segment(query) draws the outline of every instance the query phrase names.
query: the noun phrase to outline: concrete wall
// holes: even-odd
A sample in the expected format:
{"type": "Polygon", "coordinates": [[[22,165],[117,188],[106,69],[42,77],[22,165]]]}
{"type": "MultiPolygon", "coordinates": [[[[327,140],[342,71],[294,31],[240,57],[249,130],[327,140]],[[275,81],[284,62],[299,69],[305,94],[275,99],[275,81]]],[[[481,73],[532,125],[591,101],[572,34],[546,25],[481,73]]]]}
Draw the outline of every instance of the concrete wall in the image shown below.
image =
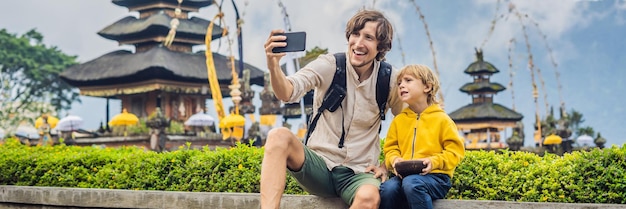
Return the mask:
{"type": "MultiPolygon", "coordinates": [[[[86,208],[160,208],[175,209],[216,208],[239,209],[259,209],[259,193],[225,193],[191,192],[145,191],[97,189],[42,187],[0,186],[0,209],[48,209],[71,208],[79,209],[86,208]]],[[[441,209],[472,208],[491,209],[594,209],[626,209],[626,205],[610,204],[580,204],[558,203],[540,203],[493,201],[459,200],[437,200],[434,208],[441,209]]],[[[285,195],[282,199],[281,208],[288,209],[343,209],[348,207],[339,198],[323,198],[307,195],[285,195]]]]}

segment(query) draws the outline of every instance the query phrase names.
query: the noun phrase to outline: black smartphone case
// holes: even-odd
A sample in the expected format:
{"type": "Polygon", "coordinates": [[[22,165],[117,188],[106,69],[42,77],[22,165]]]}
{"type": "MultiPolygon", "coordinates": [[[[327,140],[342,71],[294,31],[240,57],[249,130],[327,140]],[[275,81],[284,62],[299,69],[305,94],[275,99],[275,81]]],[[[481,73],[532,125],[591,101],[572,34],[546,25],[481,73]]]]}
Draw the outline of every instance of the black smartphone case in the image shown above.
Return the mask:
{"type": "Polygon", "coordinates": [[[274,53],[289,52],[305,51],[306,41],[306,32],[288,32],[290,33],[278,34],[275,35],[284,35],[288,38],[285,40],[288,44],[284,47],[277,47],[272,49],[273,54],[274,53]]]}

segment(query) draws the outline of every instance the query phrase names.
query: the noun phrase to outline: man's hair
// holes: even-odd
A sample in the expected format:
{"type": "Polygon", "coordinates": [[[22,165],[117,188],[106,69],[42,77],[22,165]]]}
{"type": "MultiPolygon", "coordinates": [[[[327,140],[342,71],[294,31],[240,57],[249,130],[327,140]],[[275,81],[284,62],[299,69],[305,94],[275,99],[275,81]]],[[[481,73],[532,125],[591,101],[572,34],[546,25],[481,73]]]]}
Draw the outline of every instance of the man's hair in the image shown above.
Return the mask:
{"type": "Polygon", "coordinates": [[[428,92],[427,101],[428,105],[434,104],[438,104],[439,102],[437,99],[437,94],[440,89],[440,83],[438,77],[432,71],[428,66],[420,64],[414,64],[412,65],[408,65],[401,69],[397,78],[397,83],[400,83],[402,77],[406,75],[414,77],[417,79],[421,80],[424,85],[431,85],[432,87],[430,92],[428,92]]]}
{"type": "Polygon", "coordinates": [[[393,29],[391,23],[387,19],[381,12],[372,10],[361,10],[351,18],[348,22],[346,26],[346,39],[349,39],[350,35],[357,33],[364,28],[366,23],[371,21],[378,23],[377,28],[376,34],[376,38],[379,42],[377,47],[378,53],[375,58],[379,61],[383,61],[385,58],[385,54],[391,49],[392,45],[393,33],[393,29]]]}

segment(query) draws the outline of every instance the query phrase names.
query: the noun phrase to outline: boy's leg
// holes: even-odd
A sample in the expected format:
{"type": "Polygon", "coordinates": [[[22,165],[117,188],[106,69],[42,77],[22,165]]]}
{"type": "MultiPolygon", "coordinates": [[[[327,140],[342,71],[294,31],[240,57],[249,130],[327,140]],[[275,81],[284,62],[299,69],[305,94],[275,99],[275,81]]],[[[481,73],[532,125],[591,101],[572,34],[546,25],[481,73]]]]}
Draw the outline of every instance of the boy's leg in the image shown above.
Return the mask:
{"type": "Polygon", "coordinates": [[[432,201],[438,199],[443,199],[451,187],[450,178],[445,174],[433,174],[421,175],[415,174],[403,178],[402,185],[405,195],[411,208],[420,208],[431,209],[433,208],[432,201]]]}
{"type": "Polygon", "coordinates": [[[380,187],[380,200],[381,198],[379,209],[392,209],[403,208],[401,203],[406,202],[406,198],[402,189],[402,179],[396,176],[382,183],[380,187]]]}
{"type": "Polygon", "coordinates": [[[333,168],[332,174],[337,186],[336,188],[337,192],[345,202],[351,206],[350,208],[378,208],[380,201],[380,196],[378,188],[379,188],[381,183],[380,179],[374,178],[374,174],[368,173],[363,173],[355,174],[353,170],[349,168],[341,166],[333,168]]]}
{"type": "Polygon", "coordinates": [[[286,171],[287,167],[293,170],[300,170],[302,167],[305,159],[304,146],[289,129],[282,127],[268,131],[267,141],[265,147],[264,156],[262,162],[260,185],[261,207],[263,209],[279,208],[282,195],[284,191],[286,180],[286,171]]]}

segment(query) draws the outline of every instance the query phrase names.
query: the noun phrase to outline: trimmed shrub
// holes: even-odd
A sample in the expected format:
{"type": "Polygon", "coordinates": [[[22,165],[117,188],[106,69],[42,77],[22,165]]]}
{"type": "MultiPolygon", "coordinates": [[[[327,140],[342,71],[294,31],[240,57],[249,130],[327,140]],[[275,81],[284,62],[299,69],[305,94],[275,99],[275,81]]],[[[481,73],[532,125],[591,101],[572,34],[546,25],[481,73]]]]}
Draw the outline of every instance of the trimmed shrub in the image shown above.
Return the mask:
{"type": "MultiPolygon", "coordinates": [[[[264,149],[241,144],[233,148],[219,148],[210,151],[207,146],[201,150],[189,149],[189,144],[171,152],[157,153],[137,147],[105,148],[98,147],[58,146],[28,146],[20,144],[16,139],[10,139],[0,146],[0,185],[72,187],[143,190],[187,191],[200,192],[233,192],[258,193],[261,164],[264,149]]],[[[626,204],[626,148],[614,146],[609,148],[575,152],[561,156],[547,153],[542,156],[527,152],[499,151],[467,151],[464,159],[458,167],[452,180],[453,186],[448,194],[447,199],[503,200],[509,201],[597,203],[609,203],[626,204]]],[[[292,177],[288,175],[285,194],[306,194],[292,177]]]]}

